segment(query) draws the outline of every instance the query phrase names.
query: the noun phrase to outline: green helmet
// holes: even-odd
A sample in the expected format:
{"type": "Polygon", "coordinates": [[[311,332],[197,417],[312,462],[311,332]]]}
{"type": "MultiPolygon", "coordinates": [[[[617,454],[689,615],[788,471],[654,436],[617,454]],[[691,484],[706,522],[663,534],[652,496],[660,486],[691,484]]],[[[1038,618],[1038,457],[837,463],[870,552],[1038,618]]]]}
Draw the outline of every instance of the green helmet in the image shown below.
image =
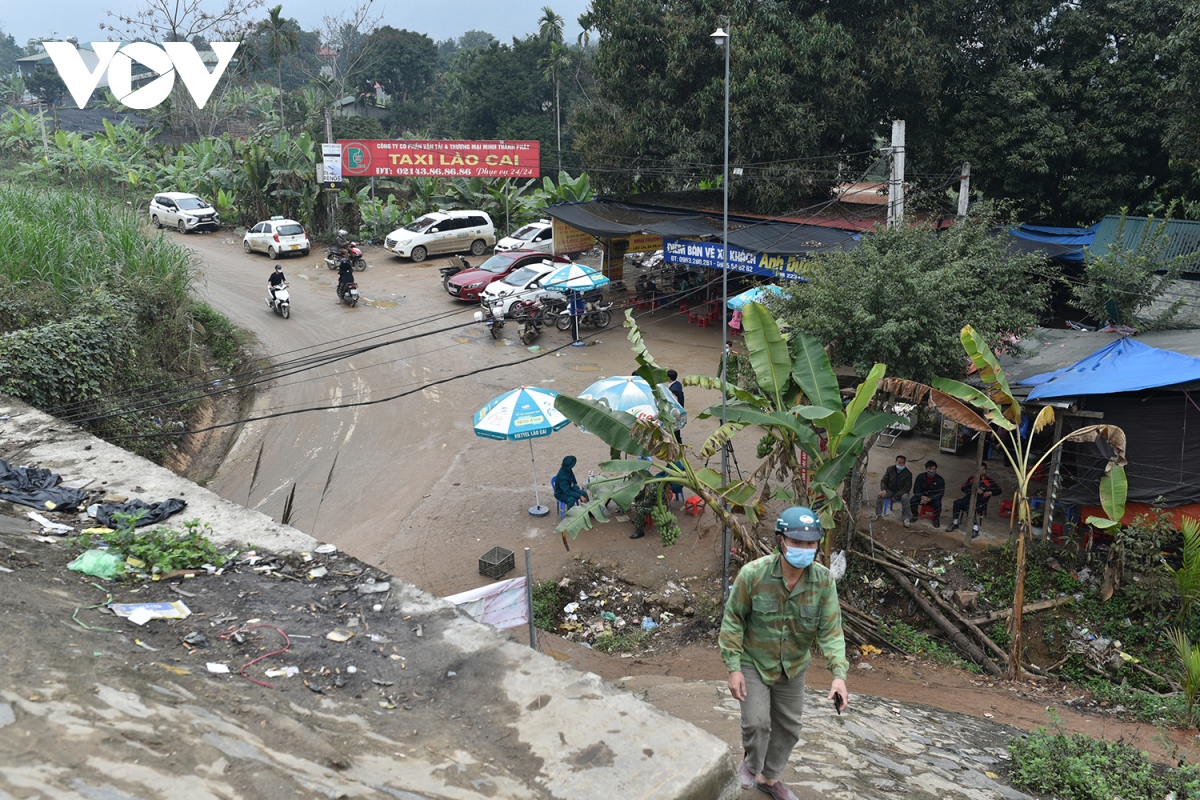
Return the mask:
{"type": "Polygon", "coordinates": [[[795,506],[785,510],[777,520],[775,528],[777,535],[782,535],[797,541],[820,541],[823,537],[823,532],[816,514],[809,507],[795,506]]]}

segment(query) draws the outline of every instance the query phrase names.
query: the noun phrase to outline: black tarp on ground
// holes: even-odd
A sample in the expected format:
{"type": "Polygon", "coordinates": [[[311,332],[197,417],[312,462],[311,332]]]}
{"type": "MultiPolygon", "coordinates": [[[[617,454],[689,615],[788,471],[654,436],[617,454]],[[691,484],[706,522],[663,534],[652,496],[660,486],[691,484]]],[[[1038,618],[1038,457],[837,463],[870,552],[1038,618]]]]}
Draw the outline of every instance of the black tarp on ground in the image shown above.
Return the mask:
{"type": "Polygon", "coordinates": [[[83,491],[59,486],[61,480],[59,476],[45,469],[34,467],[10,467],[4,460],[0,459],[0,499],[36,508],[40,510],[67,510],[76,508],[86,495],[83,491]]]}
{"type": "MultiPolygon", "coordinates": [[[[1158,391],[1089,396],[1086,402],[1086,410],[1104,412],[1103,420],[1069,417],[1064,420],[1064,430],[1069,431],[1098,423],[1118,425],[1127,433],[1127,464],[1125,468],[1129,485],[1128,502],[1151,503],[1161,496],[1169,507],[1200,501],[1200,409],[1191,401],[1198,396],[1187,392],[1158,391]]],[[[1099,505],[1098,485],[1111,451],[1105,441],[1094,443],[1065,445],[1063,460],[1065,490],[1061,499],[1067,504],[1099,505]]]]}
{"type": "Polygon", "coordinates": [[[99,505],[94,516],[102,524],[109,527],[115,527],[113,515],[118,514],[136,515],[140,512],[145,512],[136,522],[134,527],[140,527],[160,522],[186,507],[186,501],[178,498],[170,498],[161,502],[150,504],[137,498],[121,504],[112,503],[99,505]]]}
{"type": "MultiPolygon", "coordinates": [[[[547,214],[577,229],[602,239],[627,237],[638,233],[675,238],[713,239],[722,237],[723,220],[720,214],[675,211],[604,200],[556,205],[546,209],[547,214]]],[[[728,241],[731,246],[757,253],[776,255],[800,255],[858,246],[858,234],[829,227],[730,217],[728,241]]]]}

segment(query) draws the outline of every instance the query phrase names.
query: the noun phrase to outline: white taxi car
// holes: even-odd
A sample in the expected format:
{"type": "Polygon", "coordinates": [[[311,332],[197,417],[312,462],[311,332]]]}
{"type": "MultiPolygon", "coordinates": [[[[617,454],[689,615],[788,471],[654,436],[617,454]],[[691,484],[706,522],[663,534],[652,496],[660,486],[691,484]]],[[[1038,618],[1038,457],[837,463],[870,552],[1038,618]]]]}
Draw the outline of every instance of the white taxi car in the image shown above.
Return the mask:
{"type": "Polygon", "coordinates": [[[511,235],[503,238],[496,243],[495,249],[496,253],[514,250],[531,250],[548,253],[553,252],[553,227],[550,219],[542,219],[536,222],[526,225],[516,231],[511,235]]]}
{"type": "Polygon", "coordinates": [[[537,263],[522,266],[504,278],[488,284],[481,295],[481,303],[491,307],[503,316],[508,316],[514,303],[520,300],[538,300],[543,298],[566,299],[563,293],[542,288],[542,281],[553,273],[564,267],[564,263],[557,263],[547,259],[537,263]]]}
{"type": "Polygon", "coordinates": [[[295,221],[278,216],[274,216],[269,220],[261,222],[249,229],[243,238],[243,248],[247,254],[255,251],[264,252],[273,260],[286,253],[293,253],[304,256],[310,253],[310,241],[302,225],[295,221]]]}

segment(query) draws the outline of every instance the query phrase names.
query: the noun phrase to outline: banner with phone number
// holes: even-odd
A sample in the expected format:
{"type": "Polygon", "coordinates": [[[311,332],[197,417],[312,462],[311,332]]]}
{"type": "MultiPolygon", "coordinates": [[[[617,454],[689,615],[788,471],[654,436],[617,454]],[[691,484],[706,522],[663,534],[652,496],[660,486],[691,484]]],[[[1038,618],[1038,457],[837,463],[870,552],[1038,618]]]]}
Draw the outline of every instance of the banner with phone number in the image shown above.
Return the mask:
{"type": "Polygon", "coordinates": [[[540,178],[540,141],[388,140],[339,140],[342,150],[343,175],[357,177],[425,177],[540,178]]]}

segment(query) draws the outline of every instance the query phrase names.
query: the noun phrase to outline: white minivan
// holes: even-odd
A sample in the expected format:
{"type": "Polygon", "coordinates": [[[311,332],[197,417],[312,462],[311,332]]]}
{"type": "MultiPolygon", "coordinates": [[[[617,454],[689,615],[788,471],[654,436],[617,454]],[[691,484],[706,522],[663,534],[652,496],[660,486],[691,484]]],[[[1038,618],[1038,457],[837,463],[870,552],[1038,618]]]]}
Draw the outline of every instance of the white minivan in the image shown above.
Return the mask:
{"type": "Polygon", "coordinates": [[[433,212],[422,216],[411,223],[388,234],[385,240],[385,249],[395,255],[410,258],[415,262],[424,261],[428,255],[467,252],[480,257],[495,245],[495,229],[489,215],[482,211],[470,210],[454,210],[433,212]]]}
{"type": "Polygon", "coordinates": [[[176,229],[181,233],[204,230],[213,231],[219,230],[220,220],[218,213],[206,202],[194,194],[175,192],[163,192],[154,195],[149,205],[149,215],[156,228],[170,227],[176,229]]]}

